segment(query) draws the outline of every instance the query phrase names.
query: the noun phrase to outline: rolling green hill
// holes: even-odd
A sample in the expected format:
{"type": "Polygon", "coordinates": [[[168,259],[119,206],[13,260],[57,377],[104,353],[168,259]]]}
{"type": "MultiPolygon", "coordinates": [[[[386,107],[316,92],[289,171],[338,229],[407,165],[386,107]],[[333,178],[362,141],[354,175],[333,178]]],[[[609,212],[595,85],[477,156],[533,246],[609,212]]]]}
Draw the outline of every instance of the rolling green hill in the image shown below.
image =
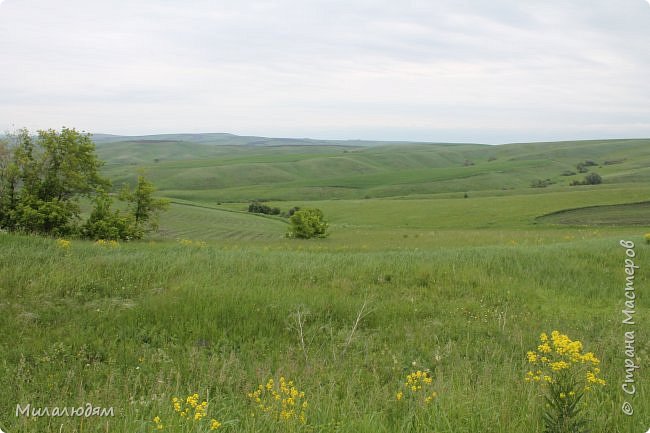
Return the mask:
{"type": "MultiPolygon", "coordinates": [[[[286,220],[263,218],[244,212],[250,200],[266,200],[286,211],[291,206],[316,206],[324,210],[337,233],[356,234],[347,240],[358,246],[367,244],[366,238],[393,239],[396,229],[411,237],[419,230],[480,230],[490,228],[524,230],[543,227],[600,225],[591,212],[562,214],[563,210],[646,201],[650,199],[650,139],[582,141],[542,143],[519,143],[499,145],[426,143],[351,142],[243,137],[226,134],[176,134],[138,137],[101,136],[97,147],[100,158],[107,162],[103,170],[117,185],[133,181],[138,171],[143,170],[159,189],[159,193],[177,202],[161,221],[163,236],[239,241],[280,239],[286,230],[286,220]],[[602,175],[603,184],[592,186],[570,186],[570,182],[582,180],[587,173],[578,173],[577,164],[587,162],[587,170],[602,175]],[[548,180],[545,188],[531,188],[534,180],[548,180]]],[[[636,210],[633,218],[623,209],[606,216],[607,227],[646,224],[647,220],[636,210]]],[[[405,245],[422,244],[412,238],[405,245]]],[[[502,240],[516,238],[507,234],[502,240]]]]}
{"type": "Polygon", "coordinates": [[[209,143],[205,141],[162,141],[158,139],[105,142],[98,146],[100,157],[107,162],[105,172],[117,184],[133,181],[136,170],[142,168],[166,196],[206,203],[247,201],[255,199],[276,200],[311,200],[401,197],[419,194],[433,195],[483,191],[497,196],[501,190],[527,194],[532,182],[538,179],[551,181],[546,191],[558,191],[580,188],[568,186],[570,182],[583,179],[584,174],[576,172],[576,164],[591,160],[595,165],[587,168],[603,176],[605,185],[637,185],[650,181],[650,139],[513,144],[494,146],[471,144],[377,144],[373,146],[342,145],[337,142],[306,145],[286,143],[270,146],[256,146],[209,143]]]}

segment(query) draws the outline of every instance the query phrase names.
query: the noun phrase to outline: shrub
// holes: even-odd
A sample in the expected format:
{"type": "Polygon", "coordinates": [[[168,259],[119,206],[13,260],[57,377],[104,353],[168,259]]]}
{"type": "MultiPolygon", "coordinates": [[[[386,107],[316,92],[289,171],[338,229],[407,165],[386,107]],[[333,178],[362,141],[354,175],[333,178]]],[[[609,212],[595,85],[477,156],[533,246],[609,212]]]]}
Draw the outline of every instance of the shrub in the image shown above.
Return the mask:
{"type": "Polygon", "coordinates": [[[95,205],[90,216],[81,229],[82,236],[90,239],[99,240],[124,240],[141,239],[144,234],[144,230],[137,223],[132,213],[123,214],[118,210],[111,210],[112,200],[108,194],[104,193],[97,196],[94,201],[95,205]]]}
{"type": "Polygon", "coordinates": [[[570,183],[571,186],[586,185],[594,185],[601,184],[602,182],[602,177],[598,174],[594,172],[595,173],[591,173],[585,177],[583,181],[579,181],[575,180],[570,183]]]}
{"type": "Polygon", "coordinates": [[[254,201],[249,204],[248,212],[254,213],[258,213],[272,215],[278,215],[282,212],[279,208],[275,207],[272,208],[257,201],[254,201]]]}
{"type": "Polygon", "coordinates": [[[534,188],[544,188],[554,183],[554,182],[549,179],[541,180],[543,179],[536,179],[531,183],[531,187],[534,188]]]}
{"type": "Polygon", "coordinates": [[[286,237],[307,239],[317,237],[322,238],[327,236],[328,223],[324,219],[323,213],[320,209],[312,208],[306,208],[297,211],[289,218],[290,226],[286,237]]]}
{"type": "Polygon", "coordinates": [[[588,185],[592,185],[601,184],[602,182],[602,177],[598,174],[594,172],[595,173],[591,173],[585,177],[584,184],[588,185]]]}

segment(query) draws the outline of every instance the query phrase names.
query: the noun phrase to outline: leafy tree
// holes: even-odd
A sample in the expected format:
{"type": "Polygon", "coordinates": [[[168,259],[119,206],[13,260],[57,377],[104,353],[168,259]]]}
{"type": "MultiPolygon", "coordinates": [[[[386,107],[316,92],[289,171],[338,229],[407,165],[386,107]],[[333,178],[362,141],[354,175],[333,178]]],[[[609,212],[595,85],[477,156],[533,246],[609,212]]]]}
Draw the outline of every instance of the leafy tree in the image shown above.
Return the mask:
{"type": "Polygon", "coordinates": [[[58,236],[79,233],[83,236],[95,239],[140,239],[147,229],[157,229],[156,214],[167,207],[167,201],[152,198],[153,185],[140,175],[135,191],[124,189],[122,195],[129,203],[129,211],[125,213],[112,209],[112,199],[108,193],[110,182],[99,175],[102,162],[97,159],[94,145],[89,134],[82,134],[73,129],[64,128],[59,132],[54,130],[40,131],[34,136],[24,129],[0,142],[0,228],[11,230],[58,236]],[[90,217],[80,228],[80,208],[79,201],[81,197],[86,197],[95,203],[90,217]]]}
{"type": "Polygon", "coordinates": [[[0,143],[0,227],[11,227],[15,225],[13,211],[16,207],[18,198],[18,193],[19,171],[7,142],[3,139],[0,143]]]}
{"type": "Polygon", "coordinates": [[[324,219],[324,215],[320,209],[312,208],[306,208],[294,212],[292,216],[289,219],[290,227],[286,237],[307,239],[317,237],[323,238],[327,236],[328,223],[324,219]]]}
{"type": "Polygon", "coordinates": [[[143,175],[139,175],[135,189],[132,190],[126,183],[120,193],[120,199],[127,201],[129,204],[129,210],[135,221],[135,225],[143,230],[157,230],[158,226],[158,222],[157,217],[160,212],[167,209],[169,205],[169,201],[165,199],[157,199],[152,196],[155,191],[154,185],[146,179],[143,175]]]}
{"type": "Polygon", "coordinates": [[[0,189],[2,196],[0,203],[0,223],[3,228],[56,235],[68,234],[75,231],[80,212],[79,197],[90,196],[99,188],[106,188],[110,184],[97,173],[102,164],[96,157],[94,144],[88,134],[82,134],[73,129],[64,128],[59,132],[53,130],[39,131],[36,137],[31,136],[25,129],[10,137],[11,143],[2,145],[0,152],[0,189]]]}

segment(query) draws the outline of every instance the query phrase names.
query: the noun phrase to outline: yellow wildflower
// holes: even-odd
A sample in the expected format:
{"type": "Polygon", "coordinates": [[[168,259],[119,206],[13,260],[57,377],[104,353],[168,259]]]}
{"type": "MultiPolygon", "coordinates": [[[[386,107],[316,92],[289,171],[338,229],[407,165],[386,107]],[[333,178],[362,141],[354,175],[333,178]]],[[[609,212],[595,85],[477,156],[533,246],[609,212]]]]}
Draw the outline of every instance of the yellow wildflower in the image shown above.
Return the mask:
{"type": "Polygon", "coordinates": [[[64,250],[68,250],[69,249],[71,245],[71,241],[64,239],[58,239],[57,242],[57,246],[62,249],[64,250]]]}

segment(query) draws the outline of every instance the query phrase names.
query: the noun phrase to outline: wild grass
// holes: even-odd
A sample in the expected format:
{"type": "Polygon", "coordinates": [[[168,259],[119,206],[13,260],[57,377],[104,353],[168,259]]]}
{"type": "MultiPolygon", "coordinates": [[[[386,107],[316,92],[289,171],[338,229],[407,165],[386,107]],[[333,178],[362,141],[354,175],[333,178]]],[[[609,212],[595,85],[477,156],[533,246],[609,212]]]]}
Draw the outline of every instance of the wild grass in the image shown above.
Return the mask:
{"type": "MultiPolygon", "coordinates": [[[[628,432],[650,423],[646,379],[639,374],[634,418],[620,412],[623,347],[620,311],[623,295],[623,255],[615,237],[608,236],[537,245],[493,245],[384,251],[340,250],[333,248],[295,250],[295,243],[268,248],[259,244],[232,245],[165,242],[122,244],[115,249],[75,240],[65,249],[53,240],[0,234],[3,333],[0,342],[4,357],[0,387],[5,391],[0,407],[5,432],[148,432],[154,429],[153,417],[159,416],[164,423],[175,415],[170,399],[198,393],[209,402],[210,416],[220,421],[224,432],[286,431],[283,424],[260,422],[246,394],[271,377],[285,376],[294,379],[310,404],[302,431],[343,432],[530,432],[541,431],[541,417],[535,394],[525,383],[526,353],[544,329],[560,329],[578,337],[602,358],[602,376],[609,381],[589,414],[594,432],[628,432]],[[406,422],[409,412],[394,399],[407,373],[428,370],[437,396],[425,426],[406,422]],[[17,403],[39,406],[78,406],[86,402],[115,409],[115,418],[49,418],[13,417],[17,403]]],[[[648,332],[650,318],[646,310],[637,310],[638,335],[648,332]]],[[[637,242],[640,268],[649,266],[640,234],[628,235],[637,242]]],[[[647,340],[638,339],[639,362],[647,366],[647,340]]]]}

